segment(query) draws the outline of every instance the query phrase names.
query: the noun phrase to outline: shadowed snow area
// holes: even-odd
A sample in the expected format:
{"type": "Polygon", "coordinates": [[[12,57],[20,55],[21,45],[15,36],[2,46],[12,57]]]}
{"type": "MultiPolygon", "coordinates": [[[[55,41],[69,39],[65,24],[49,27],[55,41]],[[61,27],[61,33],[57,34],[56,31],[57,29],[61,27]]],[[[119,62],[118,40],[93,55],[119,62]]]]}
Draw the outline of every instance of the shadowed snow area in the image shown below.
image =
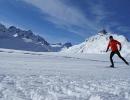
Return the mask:
{"type": "MultiPolygon", "coordinates": [[[[109,60],[109,53],[105,55],[105,54],[96,55],[88,54],[84,55],[80,54],[81,55],[75,55],[59,53],[39,53],[23,51],[10,50],[4,49],[0,49],[0,100],[130,100],[130,66],[125,65],[121,60],[117,58],[117,56],[114,57],[115,63],[116,68],[109,68],[110,63],[109,60]]],[[[130,56],[129,55],[125,57],[128,61],[130,60],[130,56]]]]}

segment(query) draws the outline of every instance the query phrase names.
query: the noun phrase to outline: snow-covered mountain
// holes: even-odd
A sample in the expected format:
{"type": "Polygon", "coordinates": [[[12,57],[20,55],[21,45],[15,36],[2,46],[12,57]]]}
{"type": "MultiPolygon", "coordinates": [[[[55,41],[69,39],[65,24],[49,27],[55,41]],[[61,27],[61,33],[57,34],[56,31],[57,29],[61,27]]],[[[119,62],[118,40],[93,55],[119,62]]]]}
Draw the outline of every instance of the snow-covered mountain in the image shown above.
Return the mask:
{"type": "Polygon", "coordinates": [[[33,51],[40,52],[47,52],[49,51],[53,52],[57,52],[63,49],[63,48],[67,48],[73,45],[69,42],[68,42],[64,44],[51,44],[47,42],[44,38],[38,35],[36,35],[30,30],[27,31],[23,30],[20,29],[15,27],[16,26],[12,26],[8,28],[7,28],[2,24],[0,24],[0,48],[12,49],[19,50],[33,51]]]}
{"type": "Polygon", "coordinates": [[[105,53],[105,51],[107,47],[109,41],[109,37],[111,34],[114,38],[115,39],[116,39],[122,43],[122,49],[121,53],[126,54],[130,53],[130,44],[126,38],[127,37],[125,37],[122,35],[113,34],[109,33],[105,33],[99,32],[99,33],[95,35],[90,37],[91,38],[86,39],[85,41],[80,44],[73,46],[68,49],[65,49],[61,52],[72,53],[81,53],[88,54],[86,53],[100,54],[105,53]]]}
{"type": "Polygon", "coordinates": [[[35,51],[51,51],[51,48],[49,44],[45,39],[38,35],[32,34],[34,33],[30,30],[27,31],[23,30],[20,29],[13,26],[12,26],[8,28],[7,29],[4,25],[0,24],[0,48],[14,49],[19,50],[35,51]]]}
{"type": "Polygon", "coordinates": [[[73,45],[69,42],[67,42],[63,44],[61,43],[59,43],[51,44],[51,46],[53,50],[53,51],[57,52],[62,50],[63,49],[67,49],[73,45]]]}

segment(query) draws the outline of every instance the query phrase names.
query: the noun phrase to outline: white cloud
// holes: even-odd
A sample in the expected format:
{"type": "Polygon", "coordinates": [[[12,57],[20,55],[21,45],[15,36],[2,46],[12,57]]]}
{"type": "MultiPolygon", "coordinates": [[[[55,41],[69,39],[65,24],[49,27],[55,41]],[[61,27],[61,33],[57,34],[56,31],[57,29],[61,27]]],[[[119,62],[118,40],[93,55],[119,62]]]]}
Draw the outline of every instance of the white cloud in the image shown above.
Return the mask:
{"type": "MultiPolygon", "coordinates": [[[[44,16],[45,19],[49,21],[56,25],[57,27],[61,27],[69,30],[70,31],[76,32],[74,31],[76,30],[73,30],[72,26],[76,26],[78,28],[77,33],[80,33],[82,29],[85,30],[84,33],[85,33],[86,30],[89,29],[97,30],[98,25],[97,27],[95,23],[96,22],[91,21],[87,18],[86,17],[83,12],[82,14],[81,11],[77,9],[67,5],[62,1],[64,0],[23,0],[25,1],[40,9],[43,13],[47,15],[46,17],[44,16]]],[[[82,34],[78,34],[80,35],[82,34]]]]}
{"type": "Polygon", "coordinates": [[[96,17],[93,17],[96,19],[94,19],[96,24],[101,25],[101,26],[105,24],[103,23],[107,21],[105,20],[111,18],[111,17],[113,14],[113,12],[110,12],[110,11],[106,9],[105,5],[104,5],[102,0],[97,0],[99,1],[95,3],[93,2],[88,2],[89,6],[89,10],[90,10],[92,15],[96,17]]]}
{"type": "Polygon", "coordinates": [[[90,13],[93,17],[94,18],[87,17],[90,16],[84,13],[86,12],[83,12],[79,9],[75,7],[68,5],[63,1],[65,0],[23,0],[26,2],[33,5],[34,6],[40,9],[44,15],[43,18],[54,24],[56,27],[61,28],[62,28],[69,31],[79,35],[83,37],[86,36],[87,32],[90,31],[98,31],[100,29],[105,28],[111,31],[111,28],[117,26],[118,29],[120,23],[115,21],[108,21],[108,19],[112,19],[111,18],[114,14],[115,13],[111,12],[107,9],[106,9],[105,5],[104,5],[102,0],[98,0],[97,3],[95,3],[92,1],[87,1],[88,4],[87,9],[88,7],[90,13]]]}

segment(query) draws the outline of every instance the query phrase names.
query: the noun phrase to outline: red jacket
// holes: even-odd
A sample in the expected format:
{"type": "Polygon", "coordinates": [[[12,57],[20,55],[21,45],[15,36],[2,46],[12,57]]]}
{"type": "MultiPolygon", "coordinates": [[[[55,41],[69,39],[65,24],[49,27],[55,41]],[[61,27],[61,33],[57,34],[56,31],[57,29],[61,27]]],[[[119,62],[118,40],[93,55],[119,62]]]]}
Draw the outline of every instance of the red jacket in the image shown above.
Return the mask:
{"type": "Polygon", "coordinates": [[[118,46],[119,44],[121,50],[121,43],[119,41],[112,39],[114,40],[110,40],[107,48],[108,50],[110,46],[112,51],[113,52],[118,51],[118,46]]]}

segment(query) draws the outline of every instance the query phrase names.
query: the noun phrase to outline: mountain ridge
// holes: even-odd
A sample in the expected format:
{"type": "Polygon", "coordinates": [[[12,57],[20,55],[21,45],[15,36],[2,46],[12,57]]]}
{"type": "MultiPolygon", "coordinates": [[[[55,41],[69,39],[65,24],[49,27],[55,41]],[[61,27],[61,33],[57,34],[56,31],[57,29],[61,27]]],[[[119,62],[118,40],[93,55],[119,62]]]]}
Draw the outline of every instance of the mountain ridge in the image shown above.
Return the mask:
{"type": "Polygon", "coordinates": [[[68,49],[67,49],[62,50],[62,52],[69,53],[79,53],[88,54],[86,53],[95,54],[104,54],[106,50],[109,40],[109,36],[113,35],[111,36],[115,37],[113,38],[121,42],[122,46],[122,50],[121,53],[125,55],[129,54],[130,52],[130,43],[125,36],[116,34],[109,33],[103,34],[99,33],[97,34],[92,36],[87,39],[83,42],[77,45],[73,46],[68,49]]]}
{"type": "Polygon", "coordinates": [[[67,48],[73,45],[68,45],[67,43],[63,44],[59,47],[58,45],[58,47],[54,46],[56,47],[51,46],[53,45],[51,44],[42,37],[40,35],[36,35],[30,30],[23,30],[19,28],[14,27],[16,26],[11,26],[8,28],[6,27],[2,24],[0,24],[0,48],[12,49],[21,50],[29,51],[42,52],[55,52],[59,51],[63,48],[67,48]]]}

